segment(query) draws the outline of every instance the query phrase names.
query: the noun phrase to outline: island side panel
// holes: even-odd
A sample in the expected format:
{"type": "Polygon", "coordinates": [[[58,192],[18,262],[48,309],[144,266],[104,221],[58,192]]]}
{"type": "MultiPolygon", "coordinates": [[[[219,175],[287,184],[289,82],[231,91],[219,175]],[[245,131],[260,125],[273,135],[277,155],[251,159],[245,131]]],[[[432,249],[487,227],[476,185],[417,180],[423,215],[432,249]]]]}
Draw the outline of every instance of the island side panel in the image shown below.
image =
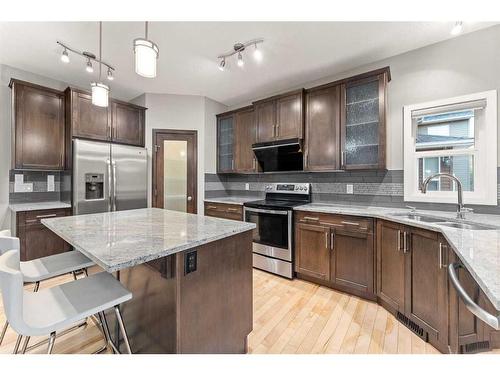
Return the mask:
{"type": "Polygon", "coordinates": [[[177,338],[177,353],[247,353],[247,335],[252,331],[253,319],[253,297],[252,258],[252,232],[248,231],[241,234],[236,235],[193,249],[197,251],[197,270],[185,275],[185,260],[191,250],[177,254],[177,263],[176,272],[178,276],[177,293],[178,315],[177,338]]]}

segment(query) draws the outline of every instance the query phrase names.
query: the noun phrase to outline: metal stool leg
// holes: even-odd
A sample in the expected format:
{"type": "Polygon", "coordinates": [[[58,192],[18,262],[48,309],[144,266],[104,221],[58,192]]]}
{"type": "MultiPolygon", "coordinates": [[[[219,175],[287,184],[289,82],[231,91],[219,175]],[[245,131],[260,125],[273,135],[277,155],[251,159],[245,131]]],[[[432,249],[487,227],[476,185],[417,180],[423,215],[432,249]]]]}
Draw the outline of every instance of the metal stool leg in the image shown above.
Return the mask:
{"type": "Polygon", "coordinates": [[[128,337],[123,321],[120,311],[118,306],[115,306],[114,308],[118,323],[122,334],[124,339],[125,344],[128,354],[132,354],[128,337]]]}
{"type": "Polygon", "coordinates": [[[35,286],[33,291],[34,293],[38,292],[40,284],[40,283],[39,281],[35,283],[35,286]]]}
{"type": "Polygon", "coordinates": [[[100,312],[99,315],[101,321],[103,325],[103,329],[106,337],[107,337],[108,342],[112,349],[114,353],[118,354],[122,354],[121,353],[117,347],[116,347],[111,338],[109,327],[106,317],[104,312],[100,312]]]}
{"type": "Polygon", "coordinates": [[[56,333],[54,332],[53,331],[50,335],[49,341],[47,354],[51,354],[53,349],[56,336],[56,333]]]}
{"type": "Polygon", "coordinates": [[[24,354],[26,353],[27,347],[30,340],[30,336],[26,336],[21,350],[21,353],[24,354]]]}
{"type": "Polygon", "coordinates": [[[8,321],[6,321],[3,327],[0,337],[0,346],[2,343],[4,338],[9,324],[8,321]]]}
{"type": "Polygon", "coordinates": [[[23,336],[22,335],[18,335],[17,339],[13,352],[13,354],[17,354],[17,353],[19,349],[20,344],[23,336]]]}

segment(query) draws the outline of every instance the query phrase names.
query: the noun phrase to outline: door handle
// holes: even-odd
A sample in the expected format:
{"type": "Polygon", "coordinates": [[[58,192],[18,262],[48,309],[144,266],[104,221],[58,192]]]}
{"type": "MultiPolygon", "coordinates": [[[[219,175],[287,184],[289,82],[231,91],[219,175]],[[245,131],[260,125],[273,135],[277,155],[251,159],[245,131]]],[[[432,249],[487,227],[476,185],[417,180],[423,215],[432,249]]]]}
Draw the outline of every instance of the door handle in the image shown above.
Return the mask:
{"type": "Polygon", "coordinates": [[[116,162],[114,161],[112,161],[113,173],[113,211],[116,211],[116,184],[117,186],[116,179],[116,162]]]}
{"type": "Polygon", "coordinates": [[[192,201],[192,196],[188,196],[187,199],[188,201],[192,201]]]}

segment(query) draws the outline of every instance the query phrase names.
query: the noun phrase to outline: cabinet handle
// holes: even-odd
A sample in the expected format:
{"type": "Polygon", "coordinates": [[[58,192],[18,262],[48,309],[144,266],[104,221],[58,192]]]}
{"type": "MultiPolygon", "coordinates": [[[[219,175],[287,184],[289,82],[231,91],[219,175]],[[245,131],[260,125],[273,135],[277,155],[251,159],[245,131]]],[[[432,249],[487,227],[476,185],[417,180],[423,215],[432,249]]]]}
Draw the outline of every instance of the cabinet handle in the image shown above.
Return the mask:
{"type": "Polygon", "coordinates": [[[227,211],[230,212],[238,212],[239,210],[240,209],[232,208],[227,208],[227,211]]]}
{"type": "Polygon", "coordinates": [[[345,221],[341,221],[342,224],[349,225],[359,226],[360,224],[355,222],[345,221]]]}
{"type": "Polygon", "coordinates": [[[276,123],[276,136],[279,136],[280,128],[279,122],[277,125],[276,123]]]}
{"type": "Polygon", "coordinates": [[[330,248],[333,252],[334,248],[334,243],[335,235],[334,231],[331,231],[330,238],[330,248]]]}
{"type": "Polygon", "coordinates": [[[315,217],[306,216],[302,219],[306,220],[317,221],[319,221],[319,217],[315,217]]]}
{"type": "Polygon", "coordinates": [[[344,168],[344,153],[346,152],[342,151],[341,152],[341,168],[344,168]]]}
{"type": "Polygon", "coordinates": [[[403,235],[403,250],[405,254],[408,252],[409,252],[408,244],[408,240],[407,235],[408,237],[408,232],[405,231],[403,235]]]}
{"type": "Polygon", "coordinates": [[[444,244],[440,242],[439,245],[439,267],[440,269],[445,268],[448,266],[445,264],[443,264],[443,248],[448,246],[446,245],[442,245],[444,244]]]}
{"type": "Polygon", "coordinates": [[[217,206],[214,206],[210,205],[206,207],[209,209],[217,209],[217,206]]]}
{"type": "Polygon", "coordinates": [[[398,230],[397,233],[397,251],[399,252],[401,249],[401,230],[398,230]]]}
{"type": "Polygon", "coordinates": [[[234,170],[234,159],[231,159],[231,169],[234,170]]]}
{"type": "Polygon", "coordinates": [[[58,215],[56,214],[48,214],[44,215],[37,215],[36,217],[37,219],[44,218],[56,217],[58,215]]]}
{"type": "Polygon", "coordinates": [[[327,249],[329,248],[328,243],[329,235],[328,237],[328,232],[325,232],[325,248],[327,249]]]}

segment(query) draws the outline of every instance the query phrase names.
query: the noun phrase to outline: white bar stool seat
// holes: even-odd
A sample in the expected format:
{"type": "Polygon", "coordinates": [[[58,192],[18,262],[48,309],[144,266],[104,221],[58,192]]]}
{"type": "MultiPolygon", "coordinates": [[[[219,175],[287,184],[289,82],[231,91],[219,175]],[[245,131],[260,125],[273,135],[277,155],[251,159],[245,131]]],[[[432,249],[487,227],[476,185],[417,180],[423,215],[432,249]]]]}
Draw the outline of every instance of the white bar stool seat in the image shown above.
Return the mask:
{"type": "Polygon", "coordinates": [[[53,278],[76,271],[88,268],[96,264],[78,251],[68,251],[63,253],[57,254],[20,263],[20,269],[23,275],[23,279],[25,283],[34,282],[38,282],[53,278]]]}
{"type": "MultiPolygon", "coordinates": [[[[67,328],[82,320],[97,314],[105,318],[103,312],[114,307],[125,342],[127,350],[130,354],[130,346],[118,306],[132,298],[132,294],[117,280],[109,273],[103,272],[34,293],[28,292],[23,289],[23,277],[19,267],[19,253],[15,250],[4,253],[0,258],[0,278],[4,308],[10,325],[19,335],[29,337],[50,335],[49,348],[48,353],[52,351],[57,331],[67,328]]],[[[105,337],[110,342],[109,331],[105,337]]]]}

